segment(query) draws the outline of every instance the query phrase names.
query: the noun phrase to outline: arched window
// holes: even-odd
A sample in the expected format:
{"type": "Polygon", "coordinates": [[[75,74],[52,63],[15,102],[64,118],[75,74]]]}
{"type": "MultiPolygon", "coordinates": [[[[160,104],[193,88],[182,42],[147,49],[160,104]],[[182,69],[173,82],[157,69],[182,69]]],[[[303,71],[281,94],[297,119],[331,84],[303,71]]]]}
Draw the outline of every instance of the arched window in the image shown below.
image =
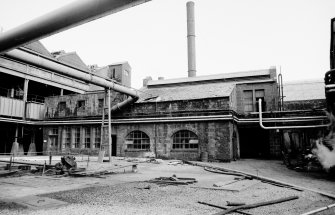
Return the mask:
{"type": "Polygon", "coordinates": [[[198,149],[199,145],[198,142],[198,138],[196,134],[195,133],[188,130],[180,130],[173,135],[173,149],[182,149],[191,150],[198,149]]]}
{"type": "Polygon", "coordinates": [[[150,151],[150,139],[148,135],[141,131],[133,131],[129,133],[126,138],[127,149],[134,150],[143,150],[150,151]]]}

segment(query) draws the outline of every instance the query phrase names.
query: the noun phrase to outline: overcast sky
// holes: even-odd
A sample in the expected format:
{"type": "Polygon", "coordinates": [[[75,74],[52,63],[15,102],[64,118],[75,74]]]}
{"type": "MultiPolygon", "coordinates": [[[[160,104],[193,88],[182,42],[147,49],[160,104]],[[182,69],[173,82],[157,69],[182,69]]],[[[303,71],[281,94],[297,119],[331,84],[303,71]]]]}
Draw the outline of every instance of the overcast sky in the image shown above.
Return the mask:
{"type": "MultiPolygon", "coordinates": [[[[194,0],[195,5],[197,76],[205,75],[262,69],[272,66],[281,66],[284,82],[306,79],[323,79],[324,74],[329,68],[330,28],[330,19],[335,17],[335,0],[194,0]]],[[[149,75],[154,79],[160,76],[171,78],[187,77],[186,0],[153,0],[146,3],[60,33],[45,39],[40,40],[50,52],[61,50],[68,52],[76,51],[87,65],[96,64],[103,66],[121,61],[128,61],[132,68],[132,86],[139,89],[142,85],[142,79],[149,75]]],[[[74,0],[0,0],[0,25],[5,31],[66,4],[74,0]]]]}

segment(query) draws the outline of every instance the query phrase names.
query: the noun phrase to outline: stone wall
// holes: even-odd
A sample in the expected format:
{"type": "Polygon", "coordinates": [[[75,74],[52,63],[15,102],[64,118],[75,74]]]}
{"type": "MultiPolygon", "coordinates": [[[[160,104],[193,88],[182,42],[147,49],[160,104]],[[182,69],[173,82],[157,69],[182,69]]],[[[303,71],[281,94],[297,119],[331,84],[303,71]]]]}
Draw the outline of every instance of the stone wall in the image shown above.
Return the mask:
{"type": "MultiPolygon", "coordinates": [[[[230,108],[229,97],[223,98],[213,98],[192,100],[182,101],[160,102],[135,103],[124,109],[114,114],[114,117],[128,117],[142,115],[150,115],[169,114],[175,112],[188,112],[201,111],[205,112],[212,111],[218,111],[229,110],[230,108]]],[[[88,117],[92,117],[97,116],[101,117],[102,113],[102,107],[99,107],[99,101],[105,97],[103,92],[98,93],[83,94],[52,97],[47,97],[45,103],[46,107],[46,111],[45,115],[46,119],[59,118],[88,117]],[[85,101],[85,107],[78,108],[78,101],[85,101]],[[61,106],[65,103],[65,107],[61,106]]],[[[126,99],[125,95],[113,91],[111,99],[111,104],[112,106],[126,99]]]]}
{"type": "Polygon", "coordinates": [[[284,109],[285,111],[303,110],[315,109],[319,109],[326,108],[326,100],[324,99],[311,100],[293,101],[285,101],[285,97],[284,100],[284,109]]]}
{"type": "MultiPolygon", "coordinates": [[[[238,144],[239,144],[238,138],[233,141],[233,132],[236,128],[236,126],[234,127],[232,122],[227,120],[228,121],[192,122],[149,123],[137,124],[121,124],[112,126],[112,135],[116,135],[116,156],[137,157],[153,157],[174,159],[199,160],[202,152],[208,152],[208,160],[230,161],[234,158],[239,158],[238,144]],[[172,149],[173,139],[173,135],[177,132],[182,130],[188,130],[196,134],[199,141],[199,145],[198,149],[172,149]],[[126,138],[128,134],[133,131],[141,131],[148,135],[150,139],[150,150],[127,150],[126,138]],[[234,141],[235,146],[232,145],[234,141]]],[[[65,126],[49,126],[44,128],[44,147],[45,151],[51,151],[61,153],[72,153],[97,154],[99,150],[94,143],[94,132],[92,132],[93,128],[100,125],[91,125],[91,148],[85,148],[84,143],[84,135],[80,133],[80,146],[75,148],[73,141],[74,141],[73,132],[72,133],[70,147],[65,145],[64,132],[65,126]],[[51,146],[51,131],[54,127],[58,129],[58,146],[56,147],[51,146]]],[[[80,127],[80,132],[83,132],[83,126],[79,125],[68,125],[72,130],[76,127],[80,127]]],[[[108,143],[108,135],[106,131],[102,143],[108,143]]],[[[108,152],[108,147],[106,147],[104,151],[108,152]]]]}

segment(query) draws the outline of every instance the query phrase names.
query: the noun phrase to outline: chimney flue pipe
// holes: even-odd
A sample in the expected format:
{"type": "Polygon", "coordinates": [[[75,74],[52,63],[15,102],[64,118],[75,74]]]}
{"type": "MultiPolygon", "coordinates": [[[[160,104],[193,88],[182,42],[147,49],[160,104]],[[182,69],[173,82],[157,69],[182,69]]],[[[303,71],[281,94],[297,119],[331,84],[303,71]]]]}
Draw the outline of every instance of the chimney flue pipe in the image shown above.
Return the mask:
{"type": "Polygon", "coordinates": [[[196,59],[195,54],[196,56],[195,49],[195,33],[194,14],[194,2],[190,2],[192,1],[188,2],[187,1],[186,7],[187,5],[187,33],[188,53],[188,77],[195,77],[196,75],[196,59]]]}

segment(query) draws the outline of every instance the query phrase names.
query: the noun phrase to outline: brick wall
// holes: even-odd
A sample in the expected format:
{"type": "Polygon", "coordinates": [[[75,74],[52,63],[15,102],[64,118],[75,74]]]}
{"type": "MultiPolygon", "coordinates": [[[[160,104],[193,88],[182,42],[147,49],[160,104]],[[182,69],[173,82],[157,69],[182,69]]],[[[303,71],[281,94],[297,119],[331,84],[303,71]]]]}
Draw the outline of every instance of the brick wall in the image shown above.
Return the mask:
{"type": "Polygon", "coordinates": [[[237,112],[241,114],[244,114],[243,91],[246,90],[260,90],[264,89],[266,106],[266,110],[262,110],[265,111],[274,111],[278,110],[278,96],[277,84],[275,83],[252,83],[250,84],[238,84],[236,88],[236,96],[237,108],[237,112]]]}

